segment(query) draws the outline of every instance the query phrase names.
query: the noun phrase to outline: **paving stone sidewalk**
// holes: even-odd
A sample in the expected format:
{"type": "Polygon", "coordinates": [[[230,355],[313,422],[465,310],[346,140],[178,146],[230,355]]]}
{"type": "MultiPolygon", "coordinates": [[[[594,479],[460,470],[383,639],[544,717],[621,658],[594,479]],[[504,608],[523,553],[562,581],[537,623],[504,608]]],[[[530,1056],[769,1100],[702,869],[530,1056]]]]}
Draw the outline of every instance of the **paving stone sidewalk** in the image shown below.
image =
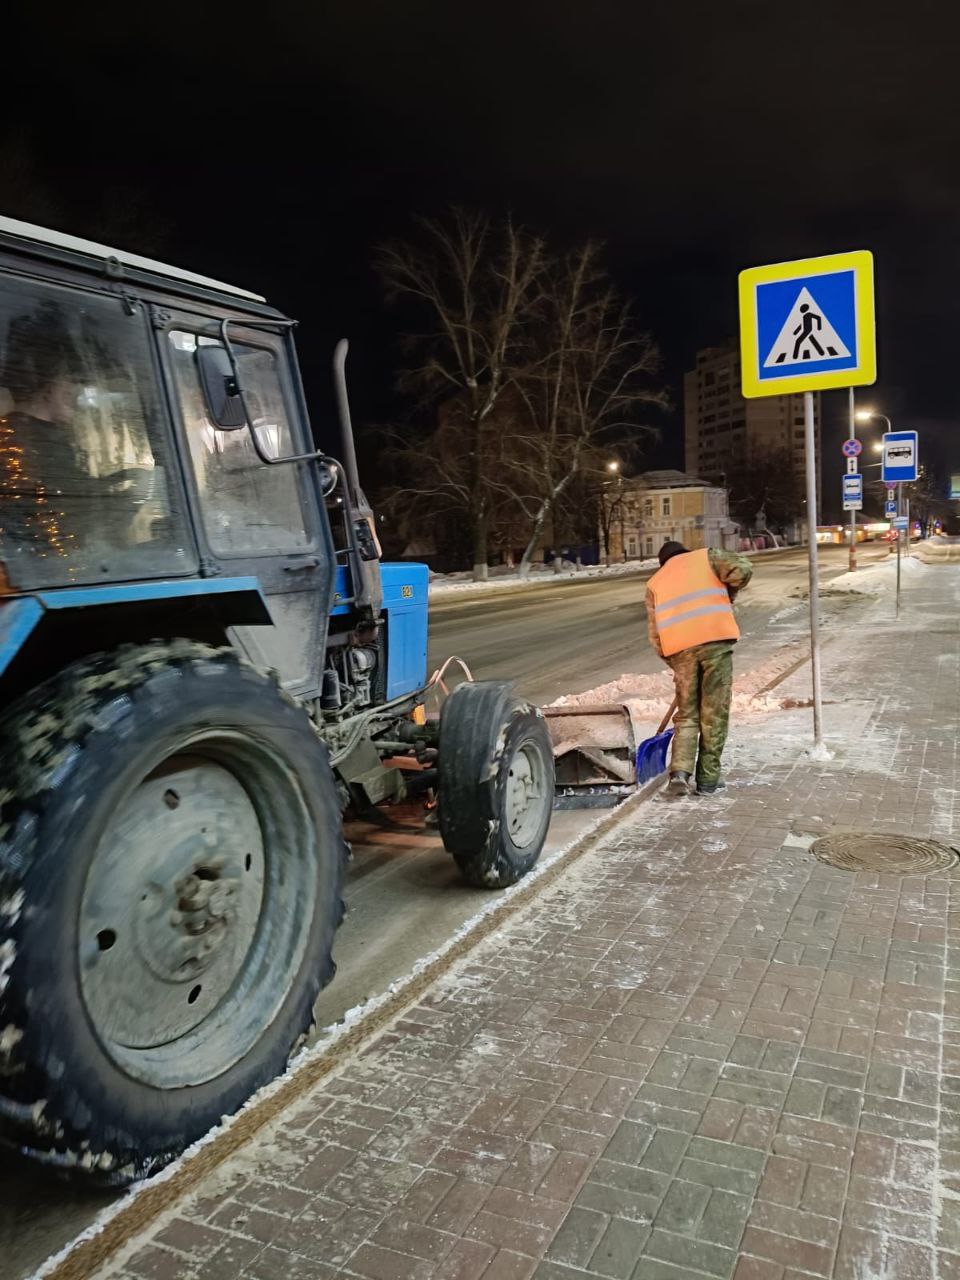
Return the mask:
{"type": "MultiPolygon", "coordinates": [[[[809,837],[835,828],[951,839],[956,802],[960,669],[960,567],[946,566],[910,580],[904,622],[892,623],[888,599],[826,649],[824,686],[834,761],[818,764],[801,754],[811,715],[802,708],[739,724],[731,750],[731,789],[715,799],[650,802],[437,987],[369,1050],[308,1097],[102,1274],[130,1280],[359,1277],[363,1280],[632,1280],[797,1280],[808,1276],[863,1280],[952,1280],[960,1275],[960,1051],[955,910],[960,871],[898,876],[837,871],[812,857],[809,837]]],[[[805,695],[810,675],[805,668],[777,693],[805,695]]]]}

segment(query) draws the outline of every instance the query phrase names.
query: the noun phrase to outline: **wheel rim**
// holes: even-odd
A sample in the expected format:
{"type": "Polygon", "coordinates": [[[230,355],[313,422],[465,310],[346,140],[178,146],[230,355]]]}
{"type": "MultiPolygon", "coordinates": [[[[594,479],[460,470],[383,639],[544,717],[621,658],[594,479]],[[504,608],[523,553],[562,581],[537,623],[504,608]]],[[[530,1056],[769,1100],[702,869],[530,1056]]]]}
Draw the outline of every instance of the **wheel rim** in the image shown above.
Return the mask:
{"type": "Polygon", "coordinates": [[[510,760],[505,789],[505,820],[510,839],[517,848],[525,848],[535,840],[542,824],[546,795],[546,769],[543,755],[535,743],[527,742],[520,745],[510,760]]]}
{"type": "Polygon", "coordinates": [[[221,1074],[246,1054],[278,1012],[299,971],[314,914],[317,885],[315,831],[295,776],[269,749],[236,733],[199,734],[178,748],[127,792],[100,838],[88,869],[79,915],[78,952],[81,991],[92,1027],[108,1055],[131,1076],[160,1089],[195,1085],[221,1074]]]}

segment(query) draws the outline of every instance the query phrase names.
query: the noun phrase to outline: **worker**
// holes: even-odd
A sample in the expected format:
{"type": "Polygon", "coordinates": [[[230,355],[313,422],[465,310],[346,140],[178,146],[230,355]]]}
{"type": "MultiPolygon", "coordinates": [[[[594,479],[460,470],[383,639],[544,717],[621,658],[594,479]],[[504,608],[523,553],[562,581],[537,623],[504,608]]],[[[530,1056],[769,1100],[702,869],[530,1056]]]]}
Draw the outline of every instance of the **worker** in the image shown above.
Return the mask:
{"type": "Polygon", "coordinates": [[[720,758],[727,738],[732,687],[732,651],[740,635],[731,602],[752,577],[752,563],[739,554],[711,548],[691,551],[677,541],[666,541],[659,551],[660,568],[647,583],[646,604],[650,644],[673,670],[677,708],[667,791],[676,795],[687,794],[693,776],[698,794],[712,794],[723,787],[720,758]]]}

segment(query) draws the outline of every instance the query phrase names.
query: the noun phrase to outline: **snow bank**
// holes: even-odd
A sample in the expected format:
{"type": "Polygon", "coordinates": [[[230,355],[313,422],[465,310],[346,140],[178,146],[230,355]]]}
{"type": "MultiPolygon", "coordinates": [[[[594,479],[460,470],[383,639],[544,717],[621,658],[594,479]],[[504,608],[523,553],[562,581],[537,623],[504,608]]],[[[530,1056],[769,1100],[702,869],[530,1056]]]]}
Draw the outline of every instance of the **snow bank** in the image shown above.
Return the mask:
{"type": "Polygon", "coordinates": [[[499,573],[485,581],[475,582],[469,572],[447,575],[431,575],[429,592],[431,601],[464,594],[482,594],[506,592],[576,580],[624,576],[659,567],[656,559],[630,561],[607,566],[589,566],[578,569],[573,566],[556,573],[551,566],[533,566],[527,578],[521,578],[516,572],[499,573]]]}
{"type": "MultiPolygon", "coordinates": [[[[526,578],[521,578],[516,571],[508,571],[495,567],[490,569],[491,576],[485,581],[475,582],[470,571],[448,574],[430,573],[430,600],[437,600],[452,596],[508,592],[565,581],[623,576],[656,569],[660,567],[657,557],[616,563],[608,566],[589,566],[578,569],[571,565],[560,572],[555,572],[552,565],[534,564],[526,578]]],[[[742,552],[751,559],[792,549],[788,547],[777,547],[742,552]]]]}
{"type": "Polygon", "coordinates": [[[939,564],[960,562],[960,538],[938,535],[926,540],[920,541],[911,554],[920,562],[924,564],[939,564]]]}
{"type": "MultiPolygon", "coordinates": [[[[613,681],[575,695],[565,695],[555,700],[550,706],[581,707],[617,702],[628,704],[637,720],[659,721],[672,699],[674,687],[672,673],[666,669],[655,674],[626,674],[613,681]]],[[[737,677],[734,682],[732,709],[739,715],[763,714],[799,705],[796,700],[774,698],[764,691],[804,659],[807,648],[799,643],[779,647],[770,657],[737,677]]]]}
{"type": "MultiPolygon", "coordinates": [[[[855,571],[843,573],[825,582],[820,582],[819,593],[821,597],[836,595],[860,595],[877,597],[895,588],[896,578],[896,558],[894,554],[887,559],[871,563],[855,571]]],[[[911,556],[901,557],[901,578],[918,578],[928,571],[927,565],[911,556]]],[[[807,587],[798,587],[793,594],[806,599],[807,587]]]]}

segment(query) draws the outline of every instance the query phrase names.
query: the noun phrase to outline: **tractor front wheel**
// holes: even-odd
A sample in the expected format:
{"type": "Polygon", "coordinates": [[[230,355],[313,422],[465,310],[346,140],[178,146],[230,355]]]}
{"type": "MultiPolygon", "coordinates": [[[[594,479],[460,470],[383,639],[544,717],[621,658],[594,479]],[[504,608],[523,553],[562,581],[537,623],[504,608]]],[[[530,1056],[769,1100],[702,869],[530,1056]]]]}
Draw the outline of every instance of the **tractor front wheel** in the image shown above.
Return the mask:
{"type": "Polygon", "coordinates": [[[550,737],[539,709],[515,697],[511,685],[492,681],[461,684],[444,703],[440,719],[438,819],[444,845],[454,858],[467,882],[478,887],[499,888],[515,883],[530,871],[541,853],[549,827],[554,793],[554,764],[550,737]]]}

